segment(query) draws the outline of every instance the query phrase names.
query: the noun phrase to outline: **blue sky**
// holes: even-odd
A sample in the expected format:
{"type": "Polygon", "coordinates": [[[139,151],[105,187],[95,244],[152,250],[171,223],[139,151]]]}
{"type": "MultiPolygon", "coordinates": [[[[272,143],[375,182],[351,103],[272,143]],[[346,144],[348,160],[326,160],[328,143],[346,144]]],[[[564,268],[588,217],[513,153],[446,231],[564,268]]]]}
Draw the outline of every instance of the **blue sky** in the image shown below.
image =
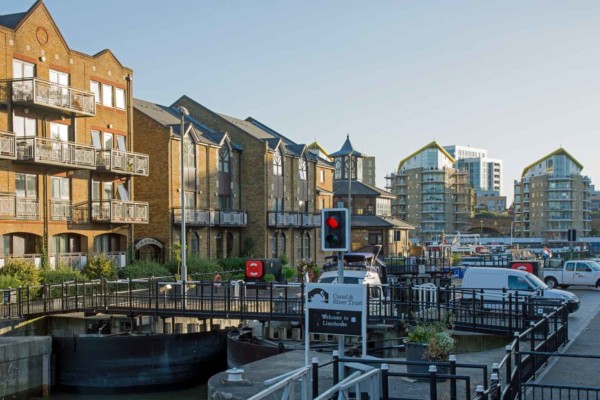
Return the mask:
{"type": "MultiPolygon", "coordinates": [[[[134,96],[167,105],[184,93],[215,111],[242,118],[252,116],[300,143],[310,143],[315,139],[331,153],[339,149],[348,133],[356,149],[377,157],[378,185],[384,186],[384,176],[395,169],[401,159],[434,139],[443,145],[456,144],[488,149],[489,156],[504,160],[504,192],[512,198],[513,180],[519,178],[523,167],[562,146],[584,165],[584,173],[600,184],[599,140],[600,110],[600,1],[373,1],[214,1],[182,0],[174,1],[138,0],[46,0],[45,2],[71,48],[91,54],[109,47],[124,64],[134,69],[134,96]]],[[[25,11],[33,1],[0,0],[0,14],[25,11]]]]}

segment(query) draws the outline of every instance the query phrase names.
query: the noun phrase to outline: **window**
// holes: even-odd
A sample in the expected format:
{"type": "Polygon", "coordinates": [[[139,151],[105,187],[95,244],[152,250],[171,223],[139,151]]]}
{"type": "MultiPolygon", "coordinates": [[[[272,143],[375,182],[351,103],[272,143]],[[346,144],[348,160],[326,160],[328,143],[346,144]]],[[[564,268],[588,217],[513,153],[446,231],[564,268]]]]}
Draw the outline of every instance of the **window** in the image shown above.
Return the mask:
{"type": "Polygon", "coordinates": [[[109,107],[113,107],[113,98],[112,85],[102,84],[102,104],[105,106],[109,107]]]}
{"type": "Polygon", "coordinates": [[[50,133],[51,139],[65,141],[69,141],[69,127],[68,125],[51,122],[50,125],[50,133]]]}
{"type": "Polygon", "coordinates": [[[311,257],[311,244],[310,235],[308,232],[304,234],[304,258],[306,259],[310,259],[311,257]]]}
{"type": "Polygon", "coordinates": [[[226,172],[226,173],[230,172],[230,154],[228,146],[224,146],[220,148],[219,152],[218,167],[218,171],[221,172],[226,172]]]}
{"type": "Polygon", "coordinates": [[[111,200],[113,197],[113,182],[108,182],[92,181],[92,200],[98,201],[105,200],[111,200]]]}
{"type": "Polygon", "coordinates": [[[52,200],[70,200],[70,182],[69,178],[61,177],[52,177],[51,183],[52,189],[52,200]]]}
{"type": "Polygon", "coordinates": [[[534,289],[531,286],[528,282],[528,281],[521,277],[517,276],[512,276],[512,275],[508,277],[508,283],[509,289],[514,290],[519,290],[530,291],[534,289]]]}
{"type": "Polygon", "coordinates": [[[273,155],[273,174],[276,176],[282,176],[283,174],[283,170],[282,159],[281,155],[279,151],[276,151],[273,155]]]}
{"type": "Polygon", "coordinates": [[[36,119],[13,115],[13,131],[17,137],[35,137],[37,132],[37,121],[36,119]]]}
{"type": "Polygon", "coordinates": [[[125,109],[125,90],[120,88],[115,88],[115,107],[121,109],[125,109]]]}
{"type": "Polygon", "coordinates": [[[325,182],[325,171],[323,170],[318,171],[320,172],[320,182],[323,183],[325,182]]]}
{"type": "Polygon", "coordinates": [[[307,179],[307,164],[305,160],[304,159],[300,159],[299,164],[299,179],[302,181],[306,181],[307,179]]]}
{"type": "Polygon", "coordinates": [[[16,188],[16,193],[17,197],[33,198],[37,198],[37,175],[29,174],[18,173],[14,175],[16,180],[15,184],[16,188]]]}
{"type": "Polygon", "coordinates": [[[24,61],[13,59],[13,78],[17,79],[24,78],[30,78],[34,77],[35,65],[24,61]]]}
{"type": "Polygon", "coordinates": [[[101,95],[100,84],[99,82],[91,81],[90,82],[90,91],[94,94],[95,102],[97,103],[101,103],[101,95]]]}

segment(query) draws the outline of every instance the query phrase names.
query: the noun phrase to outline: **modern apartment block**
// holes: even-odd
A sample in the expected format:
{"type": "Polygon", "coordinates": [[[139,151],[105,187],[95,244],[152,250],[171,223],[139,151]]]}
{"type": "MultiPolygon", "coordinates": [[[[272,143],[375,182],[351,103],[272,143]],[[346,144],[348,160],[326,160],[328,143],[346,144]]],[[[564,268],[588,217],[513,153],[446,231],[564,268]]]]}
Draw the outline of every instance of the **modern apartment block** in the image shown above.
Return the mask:
{"type": "Polygon", "coordinates": [[[568,237],[568,230],[573,229],[577,230],[577,237],[589,236],[591,229],[590,200],[590,178],[581,174],[583,166],[562,147],[527,166],[523,171],[520,181],[514,181],[514,236],[519,237],[539,237],[549,240],[566,241],[568,237]]]}
{"type": "Polygon", "coordinates": [[[502,160],[489,158],[486,149],[473,148],[469,146],[452,145],[443,147],[455,160],[454,167],[468,174],[469,184],[474,188],[476,197],[476,205],[480,208],[495,212],[504,212],[506,209],[506,199],[502,194],[502,160]]]}
{"type": "Polygon", "coordinates": [[[134,145],[132,130],[132,70],[122,65],[109,49],[90,56],[71,49],[43,3],[39,0],[26,12],[0,16],[1,67],[0,116],[0,219],[0,266],[9,258],[24,257],[32,259],[38,266],[42,261],[42,254],[47,254],[50,265],[67,264],[81,266],[86,264],[89,256],[102,253],[110,255],[121,265],[125,264],[126,251],[132,244],[134,225],[148,223],[149,203],[134,201],[132,185],[135,176],[147,176],[149,172],[149,156],[132,152],[134,145]]]}
{"type": "Polygon", "coordinates": [[[474,193],[469,184],[467,173],[453,167],[455,159],[435,141],[428,144],[400,161],[397,172],[387,177],[389,190],[398,197],[392,204],[392,213],[395,217],[405,221],[416,228],[414,234],[417,240],[423,243],[441,241],[444,235],[459,232],[468,232],[470,225],[469,220],[472,216],[474,193]]]}
{"type": "Polygon", "coordinates": [[[247,213],[247,224],[241,235],[242,246],[252,244],[252,254],[257,257],[279,257],[285,254],[293,266],[312,261],[321,262],[325,258],[320,248],[320,201],[330,201],[328,194],[332,193],[333,169],[328,163],[313,154],[306,145],[298,144],[259,121],[250,117],[244,120],[213,112],[187,96],[183,96],[172,105],[186,107],[192,118],[215,132],[226,132],[233,143],[241,148],[239,181],[240,199],[239,207],[247,213]]]}
{"type": "Polygon", "coordinates": [[[181,194],[181,171],[183,170],[183,181],[185,205],[186,246],[188,254],[211,258],[239,257],[242,251],[241,232],[247,225],[247,213],[240,208],[242,203],[240,178],[241,170],[240,156],[242,149],[232,142],[228,134],[214,131],[178,110],[134,98],[134,126],[139,138],[138,149],[149,154],[153,161],[154,169],[149,178],[136,181],[135,189],[138,196],[148,199],[152,212],[149,224],[137,228],[135,245],[139,258],[164,261],[171,255],[174,244],[181,242],[182,217],[181,194]],[[182,123],[183,122],[184,139],[181,143],[182,123]],[[181,148],[183,143],[183,160],[181,148]]]}

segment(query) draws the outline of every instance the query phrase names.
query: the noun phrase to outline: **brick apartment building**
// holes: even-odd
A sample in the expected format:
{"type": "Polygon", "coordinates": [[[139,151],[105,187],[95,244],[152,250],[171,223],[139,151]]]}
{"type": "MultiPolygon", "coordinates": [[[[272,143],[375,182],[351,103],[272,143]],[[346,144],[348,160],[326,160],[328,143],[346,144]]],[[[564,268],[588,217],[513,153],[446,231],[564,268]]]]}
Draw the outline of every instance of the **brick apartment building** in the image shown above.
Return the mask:
{"type": "MultiPolygon", "coordinates": [[[[184,116],[184,155],[183,166],[184,174],[186,243],[189,254],[210,258],[221,258],[239,256],[244,250],[240,239],[243,230],[247,225],[247,213],[241,209],[242,204],[240,176],[242,166],[240,162],[241,148],[232,142],[228,134],[214,131],[190,117],[184,116]]],[[[149,154],[153,161],[153,172],[149,178],[136,181],[135,190],[138,196],[149,200],[151,211],[150,224],[136,228],[136,249],[140,258],[145,259],[166,260],[172,255],[173,244],[181,242],[181,220],[181,122],[182,114],[178,109],[134,99],[134,124],[140,150],[149,154]]]]}
{"type": "Polygon", "coordinates": [[[148,223],[148,203],[133,201],[132,183],[135,176],[147,176],[149,172],[149,159],[147,155],[132,152],[134,145],[132,133],[132,70],[123,66],[108,49],[91,56],[70,49],[44,4],[39,0],[26,12],[0,16],[0,40],[2,47],[0,67],[0,184],[0,267],[10,257],[27,257],[40,264],[41,254],[48,253],[50,265],[67,264],[83,266],[91,255],[103,253],[111,255],[122,265],[125,261],[125,254],[133,236],[134,224],[148,223]]]}
{"type": "Polygon", "coordinates": [[[240,239],[243,247],[252,245],[252,254],[257,257],[280,257],[285,253],[293,266],[309,261],[322,262],[324,255],[320,249],[320,209],[331,205],[331,199],[333,180],[333,167],[328,161],[318,156],[305,145],[296,143],[253,118],[243,120],[213,112],[187,96],[183,96],[172,105],[176,108],[182,106],[189,110],[190,116],[201,124],[216,132],[226,132],[232,142],[241,149],[239,181],[240,200],[238,206],[247,213],[247,226],[242,230],[240,239]]]}

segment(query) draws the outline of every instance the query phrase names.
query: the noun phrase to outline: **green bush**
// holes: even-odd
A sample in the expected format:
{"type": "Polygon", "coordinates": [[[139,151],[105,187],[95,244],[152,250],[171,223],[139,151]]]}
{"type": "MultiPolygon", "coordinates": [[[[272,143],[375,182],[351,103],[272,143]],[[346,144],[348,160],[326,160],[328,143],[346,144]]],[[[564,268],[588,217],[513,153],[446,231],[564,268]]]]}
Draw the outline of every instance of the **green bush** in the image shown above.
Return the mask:
{"type": "Polygon", "coordinates": [[[265,282],[273,282],[275,281],[275,277],[274,274],[272,274],[268,273],[270,274],[265,274],[264,277],[265,282]]]}
{"type": "Polygon", "coordinates": [[[91,258],[86,266],[82,270],[82,274],[89,279],[113,279],[117,277],[117,272],[116,268],[112,264],[111,260],[104,256],[96,256],[91,258]]]}
{"type": "Polygon", "coordinates": [[[202,257],[196,256],[189,256],[186,261],[188,275],[195,274],[212,273],[221,271],[222,267],[218,264],[216,260],[213,260],[202,257]]]}
{"type": "Polygon", "coordinates": [[[41,280],[42,284],[59,284],[66,281],[85,280],[85,279],[79,270],[75,270],[71,267],[62,265],[53,270],[45,269],[41,271],[41,280]]]}
{"type": "Polygon", "coordinates": [[[19,259],[15,259],[8,262],[0,271],[0,275],[12,276],[16,279],[21,282],[22,286],[35,286],[40,285],[41,280],[40,275],[40,271],[31,263],[25,260],[19,259]]]}
{"type": "Polygon", "coordinates": [[[0,275],[0,289],[16,288],[20,286],[22,286],[22,282],[17,279],[16,277],[9,275],[0,275]]]}
{"type": "Polygon", "coordinates": [[[119,278],[130,279],[144,278],[155,277],[163,277],[171,275],[170,271],[166,266],[156,262],[152,261],[137,261],[119,270],[118,273],[119,278]]]}
{"type": "Polygon", "coordinates": [[[245,268],[246,258],[232,257],[230,258],[218,259],[217,262],[220,267],[222,271],[229,271],[242,270],[245,268]]]}
{"type": "Polygon", "coordinates": [[[237,274],[232,274],[230,279],[233,280],[244,280],[245,278],[245,274],[243,273],[235,273],[237,274]]]}
{"type": "Polygon", "coordinates": [[[287,281],[289,281],[295,276],[296,272],[297,271],[293,268],[289,267],[283,267],[282,269],[282,273],[284,277],[287,281]]]}

